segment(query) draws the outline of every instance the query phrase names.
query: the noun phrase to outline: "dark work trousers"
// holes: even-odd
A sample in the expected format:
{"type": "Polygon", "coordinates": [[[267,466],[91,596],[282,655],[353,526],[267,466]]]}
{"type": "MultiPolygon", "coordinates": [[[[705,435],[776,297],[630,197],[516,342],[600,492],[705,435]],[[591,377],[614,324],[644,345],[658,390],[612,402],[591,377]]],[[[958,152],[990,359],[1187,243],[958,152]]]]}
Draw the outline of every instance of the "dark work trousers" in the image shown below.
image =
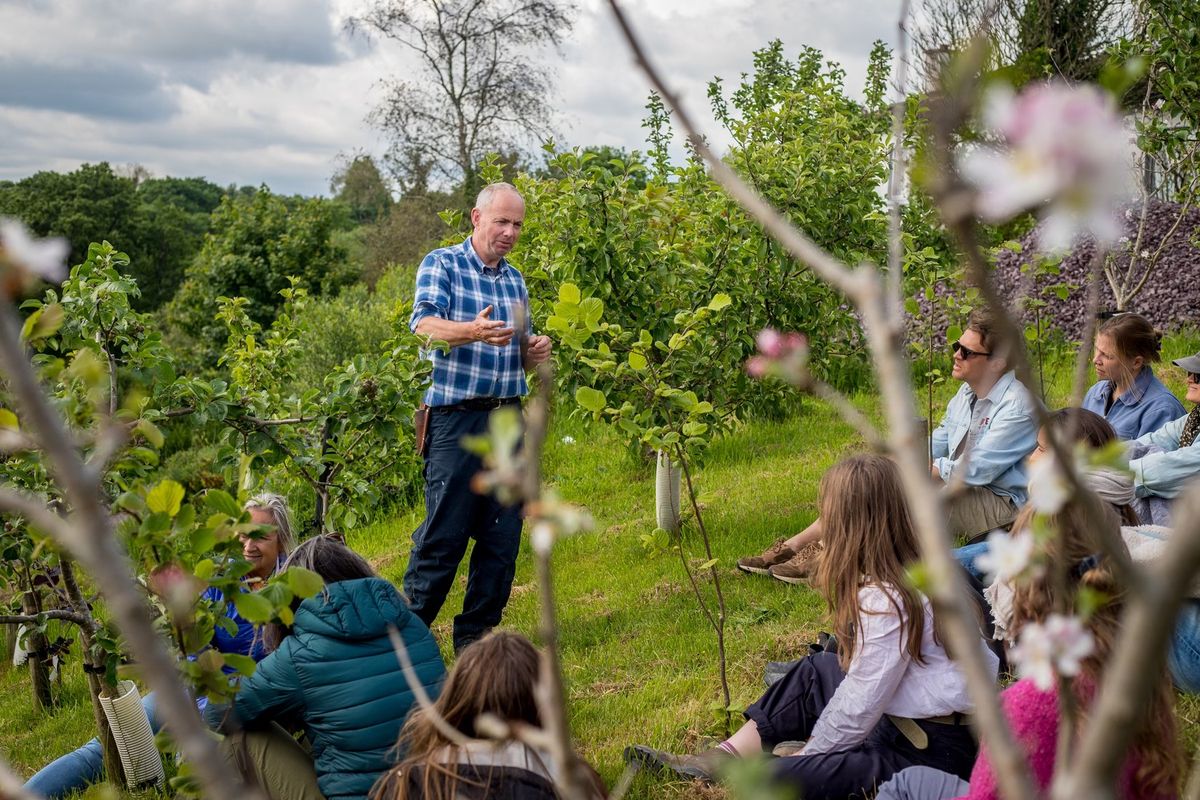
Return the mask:
{"type": "Polygon", "coordinates": [[[470,486],[472,477],[484,468],[479,457],[466,451],[460,443],[464,436],[486,434],[489,411],[460,410],[445,412],[431,409],[424,467],[426,518],[413,533],[413,546],[402,585],[413,612],[428,625],[432,625],[445,600],[471,538],[475,541],[469,565],[463,611],[454,618],[453,643],[456,652],[498,624],[510,595],[522,525],[519,506],[503,506],[492,497],[476,494],[470,486]]]}
{"type": "MultiPolygon", "coordinates": [[[[798,788],[804,800],[841,800],[871,797],[878,786],[900,770],[910,766],[925,765],[968,778],[977,754],[977,745],[968,726],[917,721],[928,737],[929,743],[925,750],[917,749],[885,716],[861,744],[841,752],[783,757],[773,761],[772,767],[777,780],[798,788]]],[[[754,720],[766,751],[780,742],[808,739],[817,720],[844,677],[836,654],[818,653],[802,659],[745,712],[746,718],[754,720]]]]}

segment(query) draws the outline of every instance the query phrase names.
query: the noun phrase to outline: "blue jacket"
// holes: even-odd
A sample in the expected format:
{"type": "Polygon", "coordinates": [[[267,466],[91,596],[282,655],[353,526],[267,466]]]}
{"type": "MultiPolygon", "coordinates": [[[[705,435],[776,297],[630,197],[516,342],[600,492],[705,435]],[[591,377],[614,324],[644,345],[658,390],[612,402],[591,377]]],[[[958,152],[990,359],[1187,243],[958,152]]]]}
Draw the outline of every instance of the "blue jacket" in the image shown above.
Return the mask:
{"type": "Polygon", "coordinates": [[[1144,366],[1128,391],[1114,400],[1106,413],[1105,409],[1115,387],[1111,380],[1102,380],[1091,387],[1083,399],[1082,407],[1106,418],[1122,440],[1133,440],[1159,429],[1169,422],[1186,413],[1182,404],[1157,378],[1149,366],[1144,366]]]}
{"type": "Polygon", "coordinates": [[[388,625],[395,626],[403,639],[419,680],[433,698],[440,690],[446,672],[437,644],[426,625],[410,612],[399,592],[383,578],[367,578],[329,584],[322,593],[303,601],[296,612],[292,630],[276,650],[262,659],[253,675],[243,681],[226,724],[264,722],[284,717],[301,718],[311,747],[320,790],[328,800],[364,799],[379,775],[393,764],[390,752],[414,700],[387,634],[388,625]]]}
{"type": "Polygon", "coordinates": [[[1180,447],[1180,440],[1187,418],[1187,414],[1170,422],[1158,430],[1136,439],[1135,445],[1160,447],[1163,452],[1154,452],[1130,461],[1130,467],[1134,474],[1135,490],[1138,497],[1156,496],[1172,499],[1178,496],[1189,482],[1200,475],[1200,440],[1188,447],[1180,447]]]}
{"type": "Polygon", "coordinates": [[[966,456],[950,458],[968,433],[972,419],[971,404],[976,395],[965,382],[949,403],[942,422],[932,435],[933,462],[945,482],[950,483],[961,469],[966,469],[962,479],[967,486],[984,486],[999,496],[1011,498],[1016,506],[1024,505],[1027,495],[1027,480],[1023,460],[1037,445],[1037,425],[1034,418],[1033,402],[1025,388],[1011,371],[1004,374],[993,387],[986,398],[994,404],[988,416],[983,419],[975,446],[966,456]]]}

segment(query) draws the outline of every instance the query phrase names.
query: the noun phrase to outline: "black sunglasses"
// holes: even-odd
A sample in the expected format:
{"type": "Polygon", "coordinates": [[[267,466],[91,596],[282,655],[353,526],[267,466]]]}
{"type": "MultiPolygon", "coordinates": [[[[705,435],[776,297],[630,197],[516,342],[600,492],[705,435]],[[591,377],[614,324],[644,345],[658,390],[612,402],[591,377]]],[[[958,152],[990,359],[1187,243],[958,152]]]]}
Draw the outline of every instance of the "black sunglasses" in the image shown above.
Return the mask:
{"type": "Polygon", "coordinates": [[[1200,373],[1188,372],[1186,378],[1189,382],[1196,383],[1200,383],[1200,373]]]}
{"type": "Polygon", "coordinates": [[[951,346],[954,353],[960,354],[965,361],[975,356],[982,356],[989,359],[992,353],[971,350],[959,342],[955,341],[951,346]]]}

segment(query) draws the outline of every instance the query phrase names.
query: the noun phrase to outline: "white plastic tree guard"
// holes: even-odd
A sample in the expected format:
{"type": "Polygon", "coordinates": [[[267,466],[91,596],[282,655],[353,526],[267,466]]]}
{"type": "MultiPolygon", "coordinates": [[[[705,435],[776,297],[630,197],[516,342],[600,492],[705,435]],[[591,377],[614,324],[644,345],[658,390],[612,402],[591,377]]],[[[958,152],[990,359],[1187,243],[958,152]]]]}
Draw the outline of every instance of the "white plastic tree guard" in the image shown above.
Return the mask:
{"type": "Polygon", "coordinates": [[[673,534],[679,531],[680,525],[681,469],[674,464],[667,453],[661,450],[657,452],[655,485],[656,491],[656,522],[658,527],[673,534]]]}
{"type": "Polygon", "coordinates": [[[114,698],[101,696],[99,700],[112,731],[125,775],[127,785],[131,788],[143,788],[160,785],[165,781],[165,775],[162,760],[155,742],[155,738],[137,688],[132,681],[125,680],[118,683],[118,695],[114,698]]]}

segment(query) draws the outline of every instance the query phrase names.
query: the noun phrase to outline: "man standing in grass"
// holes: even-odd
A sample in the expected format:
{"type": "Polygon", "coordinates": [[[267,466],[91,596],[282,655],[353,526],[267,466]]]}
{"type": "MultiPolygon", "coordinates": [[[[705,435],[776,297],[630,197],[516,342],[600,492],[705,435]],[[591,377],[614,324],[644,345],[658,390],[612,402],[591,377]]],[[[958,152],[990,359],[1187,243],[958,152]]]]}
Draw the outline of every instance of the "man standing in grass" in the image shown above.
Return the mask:
{"type": "MultiPolygon", "coordinates": [[[[971,314],[965,331],[953,345],[953,376],[963,383],[948,405],[945,416],[932,435],[933,460],[930,467],[931,478],[952,489],[946,503],[949,532],[955,538],[970,538],[1011,524],[1027,498],[1024,459],[1037,445],[1037,429],[1032,398],[1009,367],[1007,355],[997,350],[994,315],[979,308],[971,314]]],[[[786,540],[781,540],[760,555],[739,559],[738,568],[746,572],[764,574],[789,583],[803,583],[813,572],[820,555],[821,519],[817,519],[808,528],[786,540]]]]}
{"type": "Polygon", "coordinates": [[[432,384],[423,398],[429,409],[424,468],[426,517],[413,534],[413,545],[403,583],[413,613],[431,626],[445,600],[470,539],[474,540],[462,613],[454,617],[453,644],[457,652],[499,623],[511,589],[522,526],[519,506],[503,506],[492,497],[474,494],[469,482],[483,468],[479,458],[462,448],[463,437],[485,434],[491,411],[506,406],[518,407],[528,388],[524,372],[549,358],[552,344],[548,336],[531,336],[528,295],[522,275],[504,259],[518,240],[525,213],[524,201],[513,185],[497,182],[482,189],[471,212],[473,235],[460,244],[436,250],[426,256],[418,270],[410,330],[432,342],[448,343],[449,352],[430,347],[428,354],[433,363],[432,384]],[[524,329],[516,336],[512,323],[515,308],[523,311],[524,329]]]}

